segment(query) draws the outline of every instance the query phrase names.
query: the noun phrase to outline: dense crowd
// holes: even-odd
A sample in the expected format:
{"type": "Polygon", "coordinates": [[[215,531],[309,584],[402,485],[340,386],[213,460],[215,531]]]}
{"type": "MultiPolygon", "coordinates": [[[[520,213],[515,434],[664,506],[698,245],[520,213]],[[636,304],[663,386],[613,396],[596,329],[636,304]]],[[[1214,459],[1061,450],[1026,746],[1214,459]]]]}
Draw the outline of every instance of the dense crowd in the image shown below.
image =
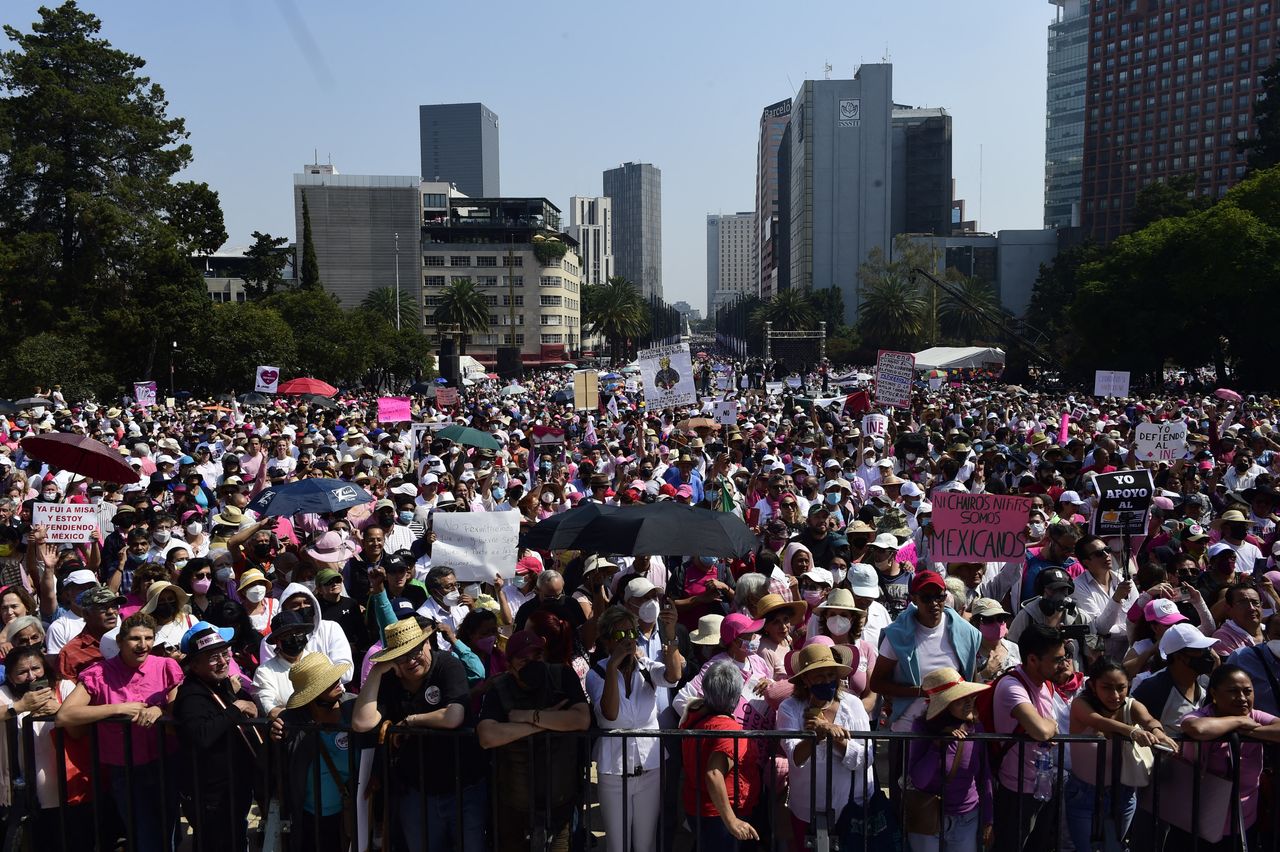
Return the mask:
{"type": "Polygon", "coordinates": [[[703,406],[652,412],[623,378],[605,381],[598,409],[576,411],[563,373],[532,376],[517,390],[482,378],[447,409],[415,396],[413,422],[378,424],[373,396],[341,395],[331,404],[283,398],[258,407],[181,401],[173,408],[67,402],[57,389],[36,391],[48,404],[0,417],[0,706],[35,748],[0,760],[0,801],[13,825],[89,848],[95,841],[90,807],[142,852],[171,849],[188,826],[204,849],[245,848],[250,816],[284,815],[295,849],[343,849],[529,849],[531,832],[557,851],[580,847],[584,786],[591,777],[608,850],[674,849],[677,834],[694,834],[702,849],[801,848],[819,820],[844,849],[911,850],[1191,848],[1189,775],[1164,774],[1159,822],[1140,818],[1157,753],[1199,775],[1201,850],[1270,836],[1264,743],[1280,741],[1280,567],[1276,567],[1280,401],[1164,391],[1123,399],[1029,393],[981,375],[935,390],[917,386],[910,408],[875,408],[873,394],[835,391],[829,375],[776,396],[764,391],[773,367],[739,386],[736,422],[721,426],[703,406]],[[632,508],[669,501],[731,513],[759,542],[749,554],[638,554],[521,548],[494,577],[465,577],[432,556],[436,512],[517,512],[521,531],[590,503],[632,508]],[[945,491],[1029,496],[1025,558],[996,563],[936,561],[932,498],[945,491]],[[1147,533],[1125,540],[1088,534],[1099,474],[1146,467],[1156,486],[1147,533]],[[140,477],[130,485],[86,479],[23,450],[25,436],[77,432],[111,447],[140,477]],[[369,497],[340,511],[272,512],[263,494],[311,479],[340,479],[369,497]],[[97,504],[101,533],[87,544],[54,544],[32,515],[40,502],[97,504]],[[1180,418],[1189,428],[1187,451],[1159,465],[1136,458],[1135,427],[1180,418]],[[283,775],[261,790],[262,754],[284,749],[283,775]],[[491,441],[450,442],[438,433],[452,423],[477,429],[491,441]],[[609,729],[714,732],[681,738],[607,735],[609,729]],[[874,745],[871,731],[915,732],[899,749],[874,745]],[[862,434],[864,413],[888,415],[885,434],[862,434]],[[19,808],[18,777],[35,790],[36,812],[19,808]],[[407,737],[405,728],[473,735],[407,737]],[[796,732],[771,739],[733,735],[743,731],[796,732]],[[1238,776],[1237,798],[1216,794],[1238,776]]]}

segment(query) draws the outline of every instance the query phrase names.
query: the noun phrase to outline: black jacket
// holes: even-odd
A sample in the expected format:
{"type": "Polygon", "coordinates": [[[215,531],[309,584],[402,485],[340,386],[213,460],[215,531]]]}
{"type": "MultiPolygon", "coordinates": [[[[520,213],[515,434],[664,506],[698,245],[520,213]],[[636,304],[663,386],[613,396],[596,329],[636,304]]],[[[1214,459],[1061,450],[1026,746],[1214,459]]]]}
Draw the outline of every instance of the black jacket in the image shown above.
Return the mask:
{"type": "Polygon", "coordinates": [[[233,703],[239,696],[232,691],[229,680],[212,686],[189,673],[178,689],[173,710],[181,745],[179,788],[185,795],[202,797],[224,794],[233,787],[252,787],[255,778],[262,777],[254,771],[258,754],[262,752],[260,730],[245,726],[239,731],[237,726],[247,718],[233,703]]]}

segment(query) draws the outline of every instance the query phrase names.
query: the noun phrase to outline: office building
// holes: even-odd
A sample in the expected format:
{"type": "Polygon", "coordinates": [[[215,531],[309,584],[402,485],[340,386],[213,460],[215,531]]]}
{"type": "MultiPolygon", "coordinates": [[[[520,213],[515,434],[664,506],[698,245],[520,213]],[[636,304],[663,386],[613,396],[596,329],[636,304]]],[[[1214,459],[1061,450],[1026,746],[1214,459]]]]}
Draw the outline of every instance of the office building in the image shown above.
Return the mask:
{"type": "Polygon", "coordinates": [[[919,236],[912,239],[932,249],[936,262],[936,272],[940,275],[948,269],[954,269],[965,276],[979,278],[991,284],[998,294],[1000,306],[1017,317],[1025,315],[1041,266],[1051,264],[1060,247],[1060,232],[1050,229],[1037,230],[1004,230],[995,234],[983,233],[957,234],[939,237],[919,236]]]}
{"type": "Polygon", "coordinates": [[[699,309],[693,308],[687,301],[677,301],[670,306],[690,322],[699,322],[702,318],[702,313],[699,309]]]}
{"type": "Polygon", "coordinates": [[[643,297],[662,296],[661,171],[649,163],[626,163],[616,168],[607,170],[603,173],[603,194],[612,201],[614,265],[615,274],[633,282],[640,290],[643,297]]]}
{"type": "Polygon", "coordinates": [[[468,196],[492,198],[500,196],[499,167],[499,131],[497,114],[480,103],[423,105],[419,107],[421,163],[421,176],[424,181],[442,181],[451,183],[468,196]]]}
{"type": "Polygon", "coordinates": [[[1089,70],[1086,83],[1081,204],[1081,225],[1085,235],[1105,243],[1133,228],[1132,211],[1137,192],[1153,182],[1188,174],[1194,175],[1196,194],[1217,199],[1245,176],[1247,156],[1236,144],[1253,133],[1252,105],[1261,92],[1259,78],[1277,57],[1275,3],[1265,0],[1131,0],[1126,3],[1095,0],[1089,12],[1089,70]]]}
{"type": "MultiPolygon", "coordinates": [[[[792,103],[789,97],[764,108],[761,116],[758,140],[756,184],[757,238],[758,277],[756,294],[765,299],[771,298],[779,289],[777,284],[779,259],[777,240],[780,220],[779,171],[778,151],[791,114],[792,103]]],[[[715,310],[709,300],[708,307],[709,316],[715,310]]]]}
{"type": "Polygon", "coordinates": [[[614,274],[612,201],[606,197],[591,197],[573,196],[570,200],[570,220],[569,233],[578,242],[584,283],[594,286],[605,284],[614,274]]]}
{"type": "Polygon", "coordinates": [[[1085,93],[1088,62],[1089,26],[1088,0],[1048,0],[1056,9],[1056,18],[1048,27],[1045,169],[1045,208],[1044,223],[1046,228],[1077,227],[1080,223],[1081,180],[1085,123],[1085,93]]]}
{"type": "Polygon", "coordinates": [[[343,308],[355,308],[374,289],[397,286],[397,272],[404,296],[414,301],[404,314],[415,318],[419,315],[413,283],[421,278],[419,245],[422,214],[419,176],[340,175],[332,166],[304,165],[302,174],[294,174],[293,187],[297,241],[300,255],[304,232],[303,199],[307,200],[313,242],[324,289],[338,297],[343,308]]]}
{"type": "Polygon", "coordinates": [[[892,159],[893,177],[892,233],[926,234],[944,236],[951,233],[953,200],[952,159],[952,119],[943,108],[921,109],[895,106],[892,113],[892,159]]]}
{"type": "Polygon", "coordinates": [[[756,261],[756,217],[754,212],[741,212],[732,214],[707,214],[707,314],[713,316],[717,307],[757,293],[759,265],[756,261]]]}
{"type": "Polygon", "coordinates": [[[498,346],[518,346],[524,366],[535,367],[563,363],[581,348],[581,269],[576,240],[561,230],[561,210],[545,198],[477,198],[448,197],[446,216],[424,215],[422,226],[422,265],[423,323],[431,343],[438,344],[443,328],[436,315],[442,289],[460,278],[470,278],[484,293],[490,309],[488,330],[468,334],[466,352],[488,366],[496,365],[498,346]]]}
{"type": "MultiPolygon", "coordinates": [[[[211,254],[190,257],[192,265],[200,271],[204,281],[207,295],[213,303],[244,302],[248,296],[243,276],[249,271],[250,261],[243,248],[224,247],[211,254]]],[[[292,244],[281,249],[285,260],[280,276],[284,288],[296,286],[294,261],[296,246],[292,244]]]]}
{"type": "Polygon", "coordinates": [[[790,153],[790,287],[807,290],[834,286],[842,289],[846,323],[853,324],[861,302],[858,269],[875,247],[888,253],[891,233],[892,183],[892,67],[888,64],[864,64],[850,80],[805,80],[793,99],[790,153]]]}

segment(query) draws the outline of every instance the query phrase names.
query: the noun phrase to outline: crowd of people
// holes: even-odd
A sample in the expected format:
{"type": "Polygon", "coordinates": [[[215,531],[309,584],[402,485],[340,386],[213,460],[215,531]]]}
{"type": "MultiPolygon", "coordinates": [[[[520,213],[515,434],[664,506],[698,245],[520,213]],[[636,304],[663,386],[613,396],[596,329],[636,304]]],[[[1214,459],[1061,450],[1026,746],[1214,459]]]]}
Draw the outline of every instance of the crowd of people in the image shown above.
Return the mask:
{"type": "Polygon", "coordinates": [[[609,381],[595,411],[556,401],[564,374],[528,376],[519,390],[481,379],[447,409],[415,397],[413,422],[378,423],[374,396],[351,394],[322,405],[288,397],[255,407],[180,401],[173,408],[71,401],[37,388],[47,404],[0,417],[0,713],[21,735],[0,748],[0,797],[9,829],[86,848],[126,832],[137,852],[173,849],[187,830],[202,850],[245,849],[250,835],[287,823],[296,849],[578,849],[594,830],[609,851],[671,849],[691,836],[701,850],[800,849],[820,830],[846,849],[896,850],[1218,848],[1276,838],[1266,745],[1280,741],[1279,400],[1166,388],[1124,399],[1028,392],[983,375],[935,390],[919,384],[908,408],[876,407],[874,393],[770,393],[753,377],[739,391],[736,422],[719,424],[703,406],[648,411],[633,384],[609,381]],[[594,502],[627,509],[670,501],[730,513],[758,542],[751,552],[640,554],[526,548],[524,537],[542,521],[594,502]],[[1025,557],[1002,562],[938,561],[932,501],[941,492],[1026,496],[1025,557]],[[510,569],[476,578],[433,556],[436,512],[517,512],[522,538],[510,569]],[[1101,473],[1147,468],[1156,487],[1144,536],[1090,535],[1101,473]],[[60,431],[98,439],[138,474],[136,483],[90,480],[24,450],[23,438],[60,431]],[[341,510],[273,514],[263,495],[311,479],[337,479],[368,496],[341,510]],[[38,504],[95,504],[101,532],[86,543],[62,543],[34,518],[38,504]],[[1137,426],[1184,420],[1188,446],[1160,464],[1137,458],[1137,426]],[[490,439],[446,441],[439,431],[460,423],[490,439]],[[887,415],[888,428],[863,433],[867,413],[887,415]],[[583,818],[588,795],[600,812],[583,818]]]}

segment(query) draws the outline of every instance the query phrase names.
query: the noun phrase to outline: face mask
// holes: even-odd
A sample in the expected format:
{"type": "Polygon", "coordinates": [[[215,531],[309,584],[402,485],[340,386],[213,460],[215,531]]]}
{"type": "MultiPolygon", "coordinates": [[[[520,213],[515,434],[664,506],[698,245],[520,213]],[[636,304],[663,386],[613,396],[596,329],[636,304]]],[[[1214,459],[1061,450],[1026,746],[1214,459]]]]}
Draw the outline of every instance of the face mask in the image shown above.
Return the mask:
{"type": "Polygon", "coordinates": [[[492,653],[496,640],[496,635],[490,635],[477,639],[474,643],[476,650],[486,655],[492,653]]]}
{"type": "Polygon", "coordinates": [[[1041,610],[1047,614],[1053,614],[1065,609],[1070,598],[1064,596],[1062,597],[1054,596],[1056,597],[1042,597],[1040,602],[1041,610]]]}
{"type": "Polygon", "coordinates": [[[271,552],[271,545],[267,543],[254,544],[253,551],[254,555],[259,558],[265,558],[269,556],[271,552]]]}
{"type": "Polygon", "coordinates": [[[847,575],[847,569],[841,568],[831,568],[830,570],[833,576],[833,580],[836,586],[839,586],[845,579],[847,575]]]}
{"type": "Polygon", "coordinates": [[[823,601],[823,593],[819,590],[806,590],[802,592],[802,597],[811,608],[814,607],[823,601]]]}
{"type": "Polygon", "coordinates": [[[931,517],[926,517],[918,519],[918,523],[921,528],[926,528],[931,526],[931,517]]]}
{"type": "Polygon", "coordinates": [[[766,540],[766,544],[771,551],[780,552],[786,543],[786,540],[781,538],[775,539],[771,538],[766,540]]]}
{"type": "Polygon", "coordinates": [[[517,674],[518,679],[525,689],[532,691],[539,689],[546,683],[548,675],[547,664],[543,661],[537,660],[530,660],[517,674]]]}
{"type": "Polygon", "coordinates": [[[1187,660],[1187,665],[1195,674],[1200,675],[1209,674],[1215,666],[1216,660],[1212,655],[1206,653],[1187,660]]]}
{"type": "Polygon", "coordinates": [[[42,497],[44,501],[49,502],[57,501],[58,493],[56,490],[47,490],[42,492],[42,497]]]}
{"type": "Polygon", "coordinates": [[[759,651],[761,641],[760,636],[757,634],[751,637],[746,643],[745,646],[748,652],[755,653],[759,651]]]}
{"type": "Polygon", "coordinates": [[[1036,540],[1042,539],[1047,529],[1044,523],[1034,522],[1029,525],[1029,537],[1036,540]]]}
{"type": "Polygon", "coordinates": [[[156,530],[151,535],[152,541],[157,545],[162,545],[168,542],[170,538],[170,533],[166,530],[156,530]]]}
{"type": "Polygon", "coordinates": [[[916,459],[916,455],[913,453],[906,453],[905,456],[906,461],[911,462],[916,459]]]}
{"type": "Polygon", "coordinates": [[[641,604],[638,611],[638,616],[641,621],[647,624],[655,623],[660,613],[660,604],[655,600],[648,600],[641,604]]]}
{"type": "Polygon", "coordinates": [[[204,578],[193,581],[192,585],[193,591],[199,594],[207,594],[212,584],[212,580],[209,578],[204,578]]]}
{"type": "Polygon", "coordinates": [[[187,524],[185,527],[187,534],[193,536],[200,534],[203,529],[203,524],[197,521],[187,524]]]}
{"type": "MultiPolygon", "coordinates": [[[[491,493],[492,499],[496,502],[501,502],[504,497],[504,493],[501,488],[492,488],[491,493]]],[[[514,499],[518,499],[518,495],[517,497],[514,499]]]]}
{"type": "Polygon", "coordinates": [[[825,623],[831,635],[836,636],[844,636],[848,633],[852,625],[852,620],[845,616],[832,616],[827,618],[825,623]]]}
{"type": "Polygon", "coordinates": [[[1002,622],[984,623],[978,626],[982,635],[987,642],[994,645],[1006,636],[1008,632],[1008,626],[1002,622]]]}
{"type": "Polygon", "coordinates": [[[399,523],[407,525],[413,520],[414,514],[412,511],[400,511],[398,514],[399,523]]]}
{"type": "Polygon", "coordinates": [[[309,590],[314,592],[316,587],[315,580],[307,580],[300,583],[309,590]]]}
{"type": "Polygon", "coordinates": [[[153,613],[154,618],[160,623],[166,623],[172,618],[176,611],[176,605],[169,603],[160,603],[154,608],[153,613]]]}
{"type": "Polygon", "coordinates": [[[225,584],[230,581],[233,575],[233,569],[229,566],[224,566],[216,569],[215,574],[216,579],[222,584],[225,584]]]}
{"type": "Polygon", "coordinates": [[[189,560],[184,559],[180,560],[175,560],[174,565],[175,570],[180,571],[188,564],[189,560]]]}
{"type": "Polygon", "coordinates": [[[809,689],[811,696],[825,703],[833,700],[836,696],[838,688],[838,680],[829,682],[810,685],[809,689]]]}
{"type": "Polygon", "coordinates": [[[842,473],[843,480],[844,479],[847,481],[851,481],[855,478],[856,474],[850,471],[846,471],[842,473]]]}
{"type": "Polygon", "coordinates": [[[127,561],[129,565],[136,566],[144,562],[145,556],[131,553],[127,555],[127,561]]]}
{"type": "Polygon", "coordinates": [[[266,594],[266,589],[260,585],[256,585],[245,591],[244,595],[245,599],[252,603],[256,604],[262,601],[266,594]]]}
{"type": "Polygon", "coordinates": [[[277,647],[284,653],[290,656],[296,656],[302,653],[305,648],[309,637],[305,634],[295,634],[297,633],[283,637],[277,641],[277,647]]]}
{"type": "Polygon", "coordinates": [[[444,596],[441,602],[445,606],[450,608],[457,605],[460,598],[460,593],[455,589],[444,596]]]}
{"type": "Polygon", "coordinates": [[[837,493],[830,493],[825,495],[825,502],[829,505],[833,506],[839,503],[840,499],[840,495],[837,493]]]}

